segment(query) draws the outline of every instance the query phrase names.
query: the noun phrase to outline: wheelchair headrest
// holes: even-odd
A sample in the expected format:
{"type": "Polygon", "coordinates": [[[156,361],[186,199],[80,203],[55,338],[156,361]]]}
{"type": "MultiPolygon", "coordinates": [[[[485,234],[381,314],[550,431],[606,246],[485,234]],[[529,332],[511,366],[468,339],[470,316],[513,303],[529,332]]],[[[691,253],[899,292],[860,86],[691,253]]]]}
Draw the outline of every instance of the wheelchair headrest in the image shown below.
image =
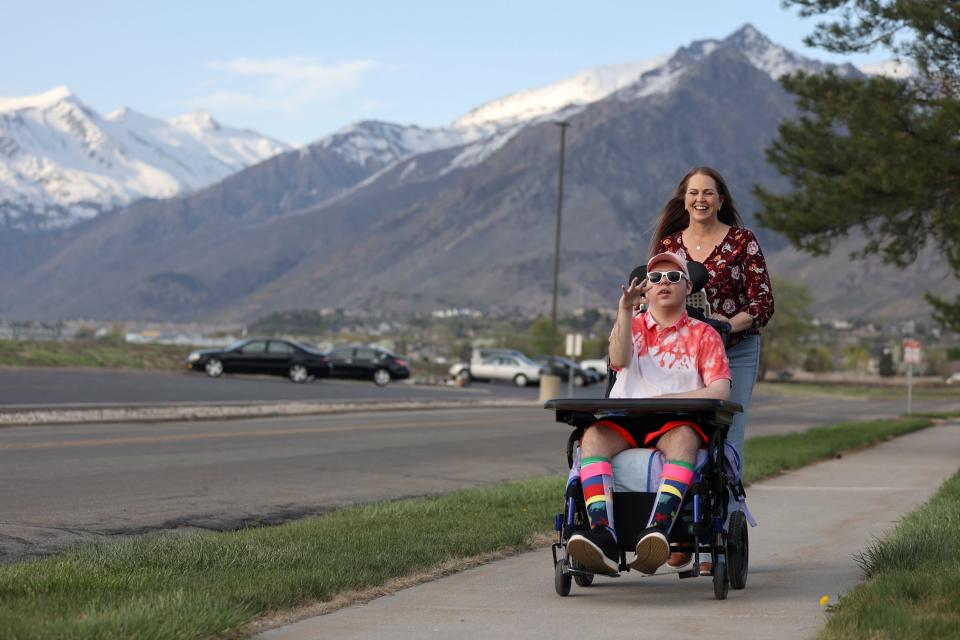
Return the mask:
{"type": "MultiPolygon", "coordinates": [[[[691,294],[698,292],[706,285],[709,276],[705,267],[702,263],[693,261],[687,261],[687,268],[691,278],[692,289],[691,294]]],[[[628,281],[628,285],[635,277],[642,281],[646,275],[646,264],[637,267],[631,272],[628,281]]]]}

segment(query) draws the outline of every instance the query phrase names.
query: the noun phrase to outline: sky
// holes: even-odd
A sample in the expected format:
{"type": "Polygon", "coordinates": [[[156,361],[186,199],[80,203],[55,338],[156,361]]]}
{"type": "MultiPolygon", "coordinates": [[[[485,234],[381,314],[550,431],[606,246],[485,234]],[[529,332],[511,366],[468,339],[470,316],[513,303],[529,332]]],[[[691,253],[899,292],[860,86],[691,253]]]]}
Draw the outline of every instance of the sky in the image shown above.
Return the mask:
{"type": "Polygon", "coordinates": [[[784,9],[777,0],[592,1],[488,0],[482,3],[378,0],[343,2],[273,0],[259,3],[167,0],[163,3],[113,2],[33,2],[7,3],[0,26],[0,58],[5,61],[0,80],[0,97],[26,96],[64,85],[102,116],[124,106],[156,117],[171,118],[196,109],[206,109],[223,125],[252,129],[294,145],[312,142],[358,120],[373,119],[430,127],[447,125],[474,107],[509,94],[550,84],[593,66],[640,61],[670,52],[697,39],[724,37],[749,22],[775,42],[803,55],[831,62],[871,63],[890,58],[881,51],[858,57],[842,57],[806,47],[801,40],[812,31],[818,19],[799,19],[796,8],[784,9]]]}

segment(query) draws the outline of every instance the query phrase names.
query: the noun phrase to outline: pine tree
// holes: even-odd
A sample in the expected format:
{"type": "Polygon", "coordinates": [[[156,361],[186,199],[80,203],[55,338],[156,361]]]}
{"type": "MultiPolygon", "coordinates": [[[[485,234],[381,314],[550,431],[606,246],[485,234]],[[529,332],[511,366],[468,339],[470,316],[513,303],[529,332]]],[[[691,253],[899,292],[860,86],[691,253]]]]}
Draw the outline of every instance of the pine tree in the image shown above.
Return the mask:
{"type": "MultiPolygon", "coordinates": [[[[877,48],[885,49],[916,70],[909,79],[848,77],[832,72],[822,75],[793,74],[780,80],[785,89],[796,96],[801,116],[780,126],[777,138],[767,152],[768,161],[792,182],[793,192],[778,195],[758,186],[754,191],[764,208],[757,217],[762,225],[784,234],[796,247],[818,256],[830,251],[832,241],[859,228],[867,242],[856,256],[877,255],[890,264],[908,266],[928,242],[937,247],[955,274],[960,278],[960,3],[937,0],[784,0],[784,6],[797,5],[802,16],[829,15],[834,20],[820,23],[805,43],[838,53],[867,52],[877,48]]],[[[960,296],[951,302],[926,293],[937,321],[947,327],[960,332],[960,296]]]]}

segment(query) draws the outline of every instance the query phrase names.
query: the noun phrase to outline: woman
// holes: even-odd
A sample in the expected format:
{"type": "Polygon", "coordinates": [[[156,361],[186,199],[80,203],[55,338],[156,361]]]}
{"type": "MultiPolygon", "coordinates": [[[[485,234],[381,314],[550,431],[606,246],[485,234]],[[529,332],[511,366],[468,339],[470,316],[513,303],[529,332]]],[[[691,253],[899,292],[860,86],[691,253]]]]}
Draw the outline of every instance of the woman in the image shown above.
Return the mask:
{"type": "Polygon", "coordinates": [[[708,167],[697,167],[686,173],[660,214],[652,244],[651,256],[666,251],[678,253],[687,259],[703,263],[710,275],[705,289],[712,311],[713,318],[730,322],[732,329],[727,354],[733,379],[730,400],[742,405],[744,411],[735,417],[728,436],[742,460],[746,417],[753,388],[758,373],[760,349],[760,329],[767,324],[774,312],[774,302],[770,280],[763,254],[753,233],[744,227],[726,183],[717,171],[708,167]]]}

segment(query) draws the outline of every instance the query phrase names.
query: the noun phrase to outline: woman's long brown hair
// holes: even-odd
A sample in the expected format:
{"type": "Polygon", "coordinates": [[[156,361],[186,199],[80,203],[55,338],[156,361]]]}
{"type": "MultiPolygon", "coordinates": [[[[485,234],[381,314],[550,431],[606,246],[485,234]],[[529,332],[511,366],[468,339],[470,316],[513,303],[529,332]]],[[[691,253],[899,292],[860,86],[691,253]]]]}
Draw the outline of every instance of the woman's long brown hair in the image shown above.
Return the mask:
{"type": "Polygon", "coordinates": [[[654,255],[660,240],[670,235],[686,228],[689,224],[689,214],[685,208],[685,195],[690,178],[695,175],[702,174],[710,177],[716,182],[718,194],[722,199],[722,204],[718,214],[718,219],[722,222],[733,227],[742,227],[743,223],[729,189],[724,179],[715,169],[705,166],[700,166],[692,169],[685,174],[677,186],[672,196],[663,208],[658,217],[650,248],[650,257],[654,255]]]}

